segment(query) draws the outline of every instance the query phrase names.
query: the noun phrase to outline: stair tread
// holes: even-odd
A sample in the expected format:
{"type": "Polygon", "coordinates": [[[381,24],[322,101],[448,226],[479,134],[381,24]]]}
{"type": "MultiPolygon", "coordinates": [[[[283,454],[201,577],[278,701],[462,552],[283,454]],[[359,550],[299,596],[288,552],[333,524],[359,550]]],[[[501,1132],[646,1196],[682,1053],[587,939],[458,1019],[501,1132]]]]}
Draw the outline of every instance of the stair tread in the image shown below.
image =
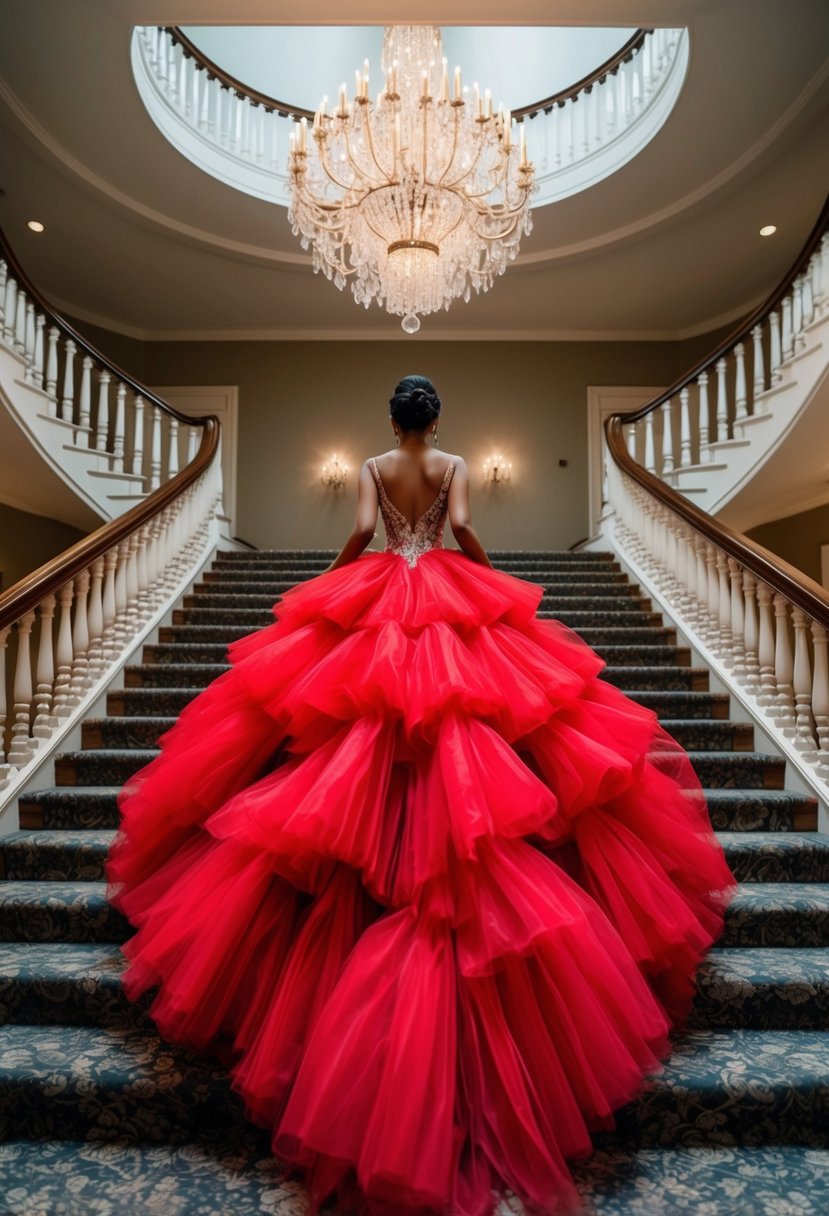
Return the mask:
{"type": "Polygon", "coordinates": [[[709,976],[761,983],[790,986],[815,982],[829,983],[829,947],[718,947],[714,946],[700,965],[699,976],[709,976]]]}
{"type": "Polygon", "coordinates": [[[83,847],[107,852],[116,834],[116,829],[103,828],[49,829],[41,829],[13,831],[0,838],[0,848],[20,846],[31,844],[37,847],[59,847],[72,848],[83,847]]]}

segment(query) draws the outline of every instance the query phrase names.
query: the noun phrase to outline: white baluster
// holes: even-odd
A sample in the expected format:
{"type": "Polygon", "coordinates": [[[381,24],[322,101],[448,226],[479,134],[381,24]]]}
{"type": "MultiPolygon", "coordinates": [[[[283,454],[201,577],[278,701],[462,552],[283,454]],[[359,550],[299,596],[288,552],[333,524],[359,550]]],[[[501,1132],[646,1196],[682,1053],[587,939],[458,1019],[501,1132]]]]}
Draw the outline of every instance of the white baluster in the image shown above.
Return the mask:
{"type": "Polygon", "coordinates": [[[743,589],[743,572],[738,560],[728,557],[727,562],[730,587],[730,622],[733,660],[731,664],[733,676],[741,681],[744,676],[746,669],[744,604],[743,589]]]}
{"type": "Polygon", "coordinates": [[[56,603],[55,594],[50,594],[39,604],[39,640],[36,671],[36,690],[34,696],[34,710],[32,730],[32,740],[41,741],[49,738],[56,723],[52,716],[52,698],[55,675],[53,637],[53,621],[56,603]]]}
{"type": "Polygon", "coordinates": [[[782,336],[781,334],[783,360],[787,361],[791,358],[794,352],[793,313],[792,295],[787,293],[782,302],[782,336]]]}
{"type": "Polygon", "coordinates": [[[758,651],[759,647],[758,623],[756,594],[757,580],[749,570],[743,570],[744,616],[745,685],[751,696],[756,696],[760,688],[758,651]]]}
{"type": "Polygon", "coordinates": [[[201,77],[201,101],[199,113],[199,129],[208,134],[213,134],[214,130],[214,126],[210,116],[211,83],[208,79],[206,73],[197,72],[197,76],[201,77]]]}
{"type": "Polygon", "coordinates": [[[103,593],[104,559],[100,556],[93,563],[90,569],[90,582],[88,608],[89,649],[87,654],[89,674],[93,683],[97,683],[104,673],[106,665],[103,658],[103,634],[104,630],[103,593]]]}
{"type": "Polygon", "coordinates": [[[132,468],[132,473],[138,475],[143,474],[144,442],[144,398],[138,393],[134,400],[134,422],[132,468]]]}
{"type": "Polygon", "coordinates": [[[814,664],[811,700],[818,745],[818,773],[824,781],[829,780],[829,662],[827,658],[827,636],[826,629],[816,621],[812,621],[811,628],[813,642],[814,664]]]}
{"type": "Polygon", "coordinates": [[[689,389],[686,385],[680,392],[680,467],[686,467],[692,464],[692,457],[690,411],[690,402],[689,389]]]}
{"type": "Polygon", "coordinates": [[[189,111],[193,127],[200,125],[201,113],[200,94],[201,78],[201,74],[197,67],[195,61],[188,61],[188,69],[191,73],[189,111]]]}
{"type": "Polygon", "coordinates": [[[67,422],[73,422],[74,392],[74,357],[76,349],[74,341],[70,337],[65,344],[65,362],[64,367],[63,390],[61,404],[61,418],[67,422]]]}
{"type": "Polygon", "coordinates": [[[6,669],[6,658],[8,638],[12,626],[6,626],[0,630],[0,789],[8,783],[9,775],[5,745],[5,731],[7,714],[6,685],[7,678],[6,669]]]}
{"type": "MultiPolygon", "coordinates": [[[[6,285],[8,281],[8,267],[6,261],[0,256],[0,336],[2,336],[5,314],[5,295],[6,285]]],[[[0,749],[0,759],[2,759],[2,749],[0,749]]]]}
{"type": "Polygon", "coordinates": [[[36,330],[34,305],[32,301],[28,301],[26,309],[24,349],[25,365],[24,380],[29,383],[34,383],[34,365],[36,330]]]}
{"type": "Polygon", "coordinates": [[[55,680],[55,690],[53,702],[53,714],[58,723],[70,715],[72,707],[69,697],[69,690],[73,657],[72,640],[71,607],[74,594],[74,580],[69,580],[58,592],[58,603],[60,612],[56,654],[57,673],[55,680]]]}
{"type": "Polygon", "coordinates": [[[747,417],[747,393],[745,363],[745,345],[741,342],[735,346],[736,369],[735,388],[735,421],[739,422],[747,417]]]}
{"type": "Polygon", "coordinates": [[[26,316],[27,298],[22,288],[18,288],[15,315],[14,346],[15,351],[22,356],[25,354],[26,316]]]}
{"type": "MultiPolygon", "coordinates": [[[[816,314],[821,314],[825,300],[826,286],[823,276],[823,261],[822,250],[818,247],[810,260],[810,274],[812,286],[812,295],[816,314]]],[[[829,246],[826,233],[822,239],[829,246]]]]}
{"type": "Polygon", "coordinates": [[[656,473],[655,460],[654,431],[654,411],[652,410],[645,415],[645,465],[647,472],[656,473]]]}
{"type": "Polygon", "coordinates": [[[87,660],[87,653],[89,645],[88,610],[88,598],[90,579],[89,569],[80,572],[75,578],[75,605],[72,640],[73,644],[73,660],[72,673],[68,693],[69,703],[76,705],[80,702],[89,683],[87,660]]]}
{"type": "Polygon", "coordinates": [[[662,419],[662,464],[661,473],[663,477],[674,470],[674,458],[672,416],[672,402],[669,398],[661,407],[662,419]]]}
{"type": "Polygon", "coordinates": [[[770,385],[779,384],[781,380],[782,346],[781,323],[780,313],[776,309],[771,312],[769,319],[770,347],[770,385]]]}
{"type": "Polygon", "coordinates": [[[718,627],[720,651],[725,666],[730,669],[734,662],[732,639],[731,612],[731,591],[728,562],[726,555],[717,550],[716,562],[718,577],[718,627]]]}
{"type": "Polygon", "coordinates": [[[808,635],[808,624],[806,613],[793,605],[792,612],[794,636],[793,694],[795,709],[795,744],[800,750],[816,753],[816,740],[813,729],[811,702],[812,678],[810,665],[808,635]]]}
{"type": "Polygon", "coordinates": [[[708,632],[716,636],[719,620],[719,574],[717,568],[717,553],[713,545],[706,542],[705,560],[707,569],[706,583],[708,594],[708,632]]]}
{"type": "Polygon", "coordinates": [[[38,388],[44,388],[44,339],[45,317],[43,313],[38,313],[36,317],[36,327],[34,357],[34,381],[38,388]]]}
{"type": "Polygon", "coordinates": [[[753,413],[758,414],[758,399],[765,390],[765,374],[762,324],[758,324],[752,329],[753,351],[753,413]]]}
{"type": "Polygon", "coordinates": [[[805,344],[805,339],[802,332],[803,326],[802,276],[797,276],[792,285],[792,326],[794,338],[794,346],[796,351],[802,350],[805,344]]]}
{"type": "Polygon", "coordinates": [[[104,662],[107,666],[114,662],[117,657],[117,651],[115,634],[116,604],[115,591],[116,571],[118,555],[117,546],[107,552],[104,557],[104,577],[102,597],[103,624],[102,645],[104,662]]]}
{"type": "Polygon", "coordinates": [[[756,589],[758,605],[759,625],[758,656],[760,688],[757,697],[758,704],[769,709],[774,705],[776,691],[775,676],[775,644],[771,589],[763,582],[758,580],[756,589]]]}
{"type": "Polygon", "coordinates": [[[802,309],[803,311],[803,327],[807,328],[813,323],[815,315],[815,307],[813,293],[813,283],[810,265],[803,274],[801,278],[802,309]]]}
{"type": "Polygon", "coordinates": [[[183,51],[179,47],[178,70],[178,81],[177,104],[179,111],[186,116],[188,112],[188,80],[189,60],[183,55],[183,51]]]}
{"type": "Polygon", "coordinates": [[[79,446],[88,447],[90,430],[91,414],[91,376],[93,361],[91,357],[87,355],[83,357],[79,402],[79,426],[75,432],[75,441],[79,446]]]}
{"type": "Polygon", "coordinates": [[[33,698],[30,646],[30,636],[36,613],[33,609],[25,613],[17,623],[18,647],[13,688],[13,717],[8,762],[12,767],[21,768],[28,762],[33,752],[29,733],[33,698]]]}
{"type": "Polygon", "coordinates": [[[59,330],[53,326],[49,328],[46,361],[45,386],[49,401],[49,416],[57,417],[57,389],[58,363],[57,345],[59,337],[59,330]]]}
{"type": "Polygon", "coordinates": [[[699,431],[700,463],[709,463],[712,458],[709,442],[709,433],[710,411],[708,392],[708,371],[702,371],[697,381],[699,393],[699,431]]]}
{"type": "Polygon", "coordinates": [[[103,452],[107,450],[107,437],[109,429],[109,388],[111,380],[110,372],[106,369],[101,369],[99,376],[99,387],[96,424],[95,450],[103,452]]]}
{"type": "Polygon", "coordinates": [[[795,724],[793,692],[793,659],[788,624],[789,603],[782,593],[776,593],[774,597],[775,625],[775,676],[776,692],[771,714],[775,722],[785,735],[793,736],[795,724]]]}
{"type": "Polygon", "coordinates": [[[178,435],[179,424],[177,419],[171,416],[169,423],[169,434],[168,463],[167,474],[168,480],[172,479],[179,471],[178,435]]]}
{"type": "Polygon", "coordinates": [[[186,459],[188,464],[192,462],[198,449],[199,429],[195,426],[189,426],[188,431],[187,454],[186,459]]]}
{"type": "Polygon", "coordinates": [[[113,448],[112,471],[120,473],[124,471],[125,433],[125,409],[126,385],[120,380],[117,387],[116,399],[115,425],[113,439],[113,448]]]}
{"type": "Polygon", "coordinates": [[[4,292],[3,323],[3,340],[8,346],[13,346],[17,293],[17,282],[10,274],[6,280],[4,292]]]}
{"type": "Polygon", "coordinates": [[[152,411],[151,451],[150,472],[150,491],[159,488],[161,475],[161,411],[159,407],[154,405],[152,411]]]}
{"type": "Polygon", "coordinates": [[[726,373],[727,364],[725,357],[721,357],[716,364],[717,386],[716,418],[717,426],[717,443],[728,440],[728,407],[726,373]]]}

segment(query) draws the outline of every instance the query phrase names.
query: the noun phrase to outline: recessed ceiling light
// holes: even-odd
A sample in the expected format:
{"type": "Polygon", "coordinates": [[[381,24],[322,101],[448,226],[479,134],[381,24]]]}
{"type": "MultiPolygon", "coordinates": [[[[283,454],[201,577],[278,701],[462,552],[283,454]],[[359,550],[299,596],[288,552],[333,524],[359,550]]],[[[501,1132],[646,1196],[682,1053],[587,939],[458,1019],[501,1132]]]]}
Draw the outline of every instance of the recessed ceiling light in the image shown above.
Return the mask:
{"type": "Polygon", "coordinates": [[[777,230],[777,226],[772,224],[763,226],[759,231],[759,234],[764,237],[772,236],[777,230]]]}
{"type": "Polygon", "coordinates": [[[42,233],[44,230],[44,225],[42,222],[35,220],[30,220],[27,225],[30,230],[37,233],[42,233]]]}

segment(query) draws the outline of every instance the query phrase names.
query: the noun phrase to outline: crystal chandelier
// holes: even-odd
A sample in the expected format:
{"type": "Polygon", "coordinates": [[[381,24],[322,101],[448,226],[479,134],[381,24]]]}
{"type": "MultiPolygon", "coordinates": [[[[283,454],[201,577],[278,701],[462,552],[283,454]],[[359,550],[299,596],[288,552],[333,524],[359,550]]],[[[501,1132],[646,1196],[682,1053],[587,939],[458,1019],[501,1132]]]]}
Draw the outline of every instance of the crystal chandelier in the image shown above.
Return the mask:
{"type": "Polygon", "coordinates": [[[523,122],[516,147],[510,113],[501,107],[495,113],[490,92],[462,88],[460,67],[455,70],[452,90],[440,30],[434,26],[386,26],[381,61],[386,84],[373,102],[369,95],[368,61],[356,74],[354,98],[350,101],[344,84],[336,108],[329,114],[325,97],[315,115],[311,133],[304,117],[291,135],[289,220],[304,249],[312,248],[313,266],[342,289],[349,280],[355,300],[368,308],[372,300],[402,318],[403,329],[412,334],[420,328],[419,317],[449,306],[454,299],[487,290],[516,255],[522,234],[531,232],[530,197],[534,190],[534,168],[527,158],[523,122]]]}

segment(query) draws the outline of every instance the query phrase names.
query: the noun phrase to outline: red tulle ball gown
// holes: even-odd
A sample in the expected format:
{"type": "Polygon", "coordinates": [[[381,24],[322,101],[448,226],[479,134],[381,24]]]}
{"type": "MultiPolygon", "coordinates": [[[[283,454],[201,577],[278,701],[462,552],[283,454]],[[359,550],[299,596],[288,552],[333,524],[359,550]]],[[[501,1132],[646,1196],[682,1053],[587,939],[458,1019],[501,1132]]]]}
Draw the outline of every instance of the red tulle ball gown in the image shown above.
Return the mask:
{"type": "Polygon", "coordinates": [[[163,1036],[201,1051],[222,1048],[251,1120],[271,1128],[274,1154],[303,1168],[313,1204],[338,1195],[338,1209],[390,1216],[430,1213],[484,1216],[504,1191],[517,1193],[530,1211],[567,1211],[575,1196],[565,1159],[590,1152],[590,1132],[604,1127],[669,1052],[668,1032],[688,1013],[696,965],[719,932],[733,883],[686,756],[646,711],[599,678],[603,662],[566,627],[534,618],[542,590],[441,547],[452,461],[439,496],[413,529],[390,502],[373,465],[389,546],[292,589],[274,607],[277,622],[230,645],[231,667],[195,698],[161,739],[162,753],[130,781],[119,796],[123,822],[108,863],[109,896],[138,930],[125,946],[128,996],[159,986],[151,1012],[163,1036]]]}

